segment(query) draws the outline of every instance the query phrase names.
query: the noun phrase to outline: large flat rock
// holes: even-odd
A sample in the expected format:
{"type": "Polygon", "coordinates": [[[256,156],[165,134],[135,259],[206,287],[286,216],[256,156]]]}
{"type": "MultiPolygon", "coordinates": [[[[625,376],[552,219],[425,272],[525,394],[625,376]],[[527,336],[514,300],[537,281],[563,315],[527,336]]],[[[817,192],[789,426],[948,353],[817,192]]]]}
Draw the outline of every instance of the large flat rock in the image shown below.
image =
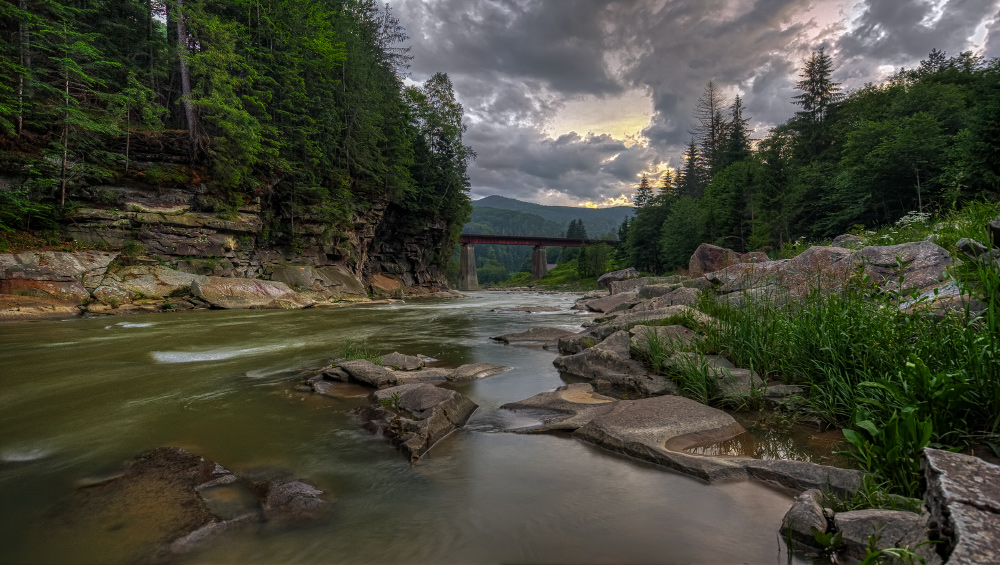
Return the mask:
{"type": "Polygon", "coordinates": [[[64,318],[81,314],[81,310],[77,307],[77,303],[60,299],[14,295],[6,295],[0,294],[0,321],[7,320],[23,320],[49,318],[64,318]]]}
{"type": "Polygon", "coordinates": [[[536,426],[511,430],[522,433],[558,431],[574,431],[587,423],[595,417],[609,412],[618,400],[613,398],[596,393],[589,383],[575,383],[558,388],[551,392],[544,392],[529,398],[516,402],[505,404],[500,407],[502,409],[540,414],[543,424],[536,426]]]}
{"type": "Polygon", "coordinates": [[[539,345],[547,347],[555,346],[561,338],[575,335],[576,332],[560,328],[546,327],[541,327],[537,328],[531,328],[523,332],[504,334],[490,338],[511,345],[539,345]]]}
{"type": "Polygon", "coordinates": [[[195,279],[192,284],[192,294],[217,308],[232,309],[262,308],[277,309],[298,309],[314,305],[315,301],[291,289],[285,283],[257,279],[214,277],[206,277],[202,279],[195,279]]]}
{"type": "Polygon", "coordinates": [[[592,299],[586,302],[586,307],[592,311],[602,313],[608,313],[625,310],[640,302],[637,292],[623,292],[600,298],[592,299]]]}
{"type": "Polygon", "coordinates": [[[727,440],[746,431],[731,416],[722,411],[679,396],[662,396],[653,398],[619,401],[608,414],[599,415],[574,432],[574,436],[607,449],[662,465],[674,470],[706,480],[715,480],[731,478],[752,478],[781,485],[801,491],[811,488],[826,488],[839,493],[855,490],[860,483],[861,472],[798,461],[753,459],[746,457],[717,457],[693,455],[680,451],[693,447],[727,440]]]}

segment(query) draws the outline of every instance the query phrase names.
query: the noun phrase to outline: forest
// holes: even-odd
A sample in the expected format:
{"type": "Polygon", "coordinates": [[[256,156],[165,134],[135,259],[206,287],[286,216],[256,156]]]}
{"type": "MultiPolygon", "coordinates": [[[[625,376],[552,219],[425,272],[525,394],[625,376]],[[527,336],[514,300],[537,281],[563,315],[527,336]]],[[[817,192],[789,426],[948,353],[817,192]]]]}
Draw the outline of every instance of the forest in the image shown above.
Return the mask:
{"type": "Polygon", "coordinates": [[[200,199],[204,211],[217,212],[258,203],[265,221],[265,244],[294,244],[296,220],[306,217],[326,223],[333,230],[351,230],[353,217],[373,207],[399,206],[411,229],[445,221],[455,237],[470,213],[466,168],[475,153],[462,142],[463,112],[447,75],[438,72],[422,85],[405,85],[409,59],[406,33],[389,9],[373,0],[17,0],[0,4],[0,173],[0,231],[53,226],[93,187],[113,182],[174,182],[205,187],[200,199]],[[176,162],[190,166],[186,178],[167,175],[155,168],[136,166],[138,160],[176,162]]]}
{"type": "Polygon", "coordinates": [[[645,271],[658,273],[686,267],[693,250],[703,241],[740,251],[780,251],[792,248],[803,239],[820,240],[891,224],[905,217],[926,218],[976,200],[997,198],[1000,180],[1000,60],[987,60],[968,52],[950,58],[936,49],[915,69],[901,69],[884,82],[846,92],[833,79],[834,59],[821,49],[813,53],[801,71],[794,102],[800,109],[791,119],[754,140],[743,100],[738,96],[728,103],[716,83],[709,81],[694,111],[695,124],[680,167],[656,180],[644,175],[635,194],[636,215],[627,227],[627,239],[620,260],[645,271]]]}

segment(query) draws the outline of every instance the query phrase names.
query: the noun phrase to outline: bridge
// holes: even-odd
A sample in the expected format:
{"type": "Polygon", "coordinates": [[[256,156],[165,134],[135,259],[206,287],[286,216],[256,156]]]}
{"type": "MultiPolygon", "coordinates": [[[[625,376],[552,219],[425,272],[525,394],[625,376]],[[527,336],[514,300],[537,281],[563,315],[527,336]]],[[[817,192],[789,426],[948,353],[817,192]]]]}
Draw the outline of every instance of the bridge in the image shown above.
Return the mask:
{"type": "Polygon", "coordinates": [[[471,234],[462,234],[458,241],[462,246],[460,256],[460,267],[459,290],[467,291],[479,289],[478,284],[473,244],[526,245],[533,246],[531,274],[531,280],[537,280],[543,278],[547,271],[547,264],[545,248],[550,246],[563,247],[579,247],[585,245],[607,244],[613,246],[618,245],[617,241],[590,239],[579,239],[535,236],[522,236],[471,234]]]}

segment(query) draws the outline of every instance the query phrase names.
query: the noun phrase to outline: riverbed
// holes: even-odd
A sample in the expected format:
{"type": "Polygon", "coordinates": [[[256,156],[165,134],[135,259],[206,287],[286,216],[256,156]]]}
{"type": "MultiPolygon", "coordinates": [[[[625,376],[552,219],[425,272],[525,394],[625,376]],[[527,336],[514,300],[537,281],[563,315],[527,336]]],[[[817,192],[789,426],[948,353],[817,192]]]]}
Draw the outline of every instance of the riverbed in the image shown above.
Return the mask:
{"type": "Polygon", "coordinates": [[[0,324],[0,519],[5,563],[131,563],[152,550],[142,544],[141,526],[120,521],[78,523],[67,519],[60,509],[79,483],[112,474],[125,460],[146,449],[162,445],[179,446],[241,472],[274,468],[317,486],[336,502],[330,519],[314,525],[234,532],[218,538],[205,550],[180,559],[186,563],[674,563],[788,562],[778,528],[794,496],[754,481],[709,484],[562,436],[509,434],[502,431],[528,422],[497,407],[565,384],[552,365],[555,352],[492,342],[489,337],[545,325],[577,330],[587,317],[569,309],[578,295],[480,291],[460,300],[423,300],[381,305],[295,311],[207,311],[0,324]],[[361,397],[335,399],[295,391],[297,368],[320,365],[337,356],[347,340],[378,351],[429,355],[447,366],[483,361],[513,367],[504,374],[453,387],[481,406],[464,428],[449,436],[414,465],[387,444],[360,428],[347,412],[367,402],[361,397]],[[492,312],[493,307],[556,306],[557,313],[492,312]]]}

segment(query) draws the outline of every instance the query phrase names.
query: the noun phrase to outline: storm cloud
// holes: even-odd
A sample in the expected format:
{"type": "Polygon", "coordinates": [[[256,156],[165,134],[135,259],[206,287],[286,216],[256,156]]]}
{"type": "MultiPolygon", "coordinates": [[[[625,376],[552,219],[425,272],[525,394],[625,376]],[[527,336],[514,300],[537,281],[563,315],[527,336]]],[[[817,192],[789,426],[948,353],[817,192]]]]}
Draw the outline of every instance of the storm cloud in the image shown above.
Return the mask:
{"type": "Polygon", "coordinates": [[[469,126],[465,141],[480,155],[470,167],[473,198],[496,194],[547,204],[609,203],[631,194],[643,171],[655,175],[666,166],[679,166],[684,144],[690,139],[694,105],[709,79],[714,81],[728,98],[741,93],[758,137],[793,114],[792,98],[800,66],[813,50],[823,45],[835,60],[834,78],[849,89],[884,78],[901,67],[915,67],[933,47],[953,55],[969,50],[988,56],[1000,56],[1000,0],[772,0],[620,1],[598,0],[409,0],[391,6],[411,36],[412,80],[420,82],[439,70],[450,74],[469,126]],[[616,133],[601,117],[610,105],[621,104],[634,92],[644,92],[652,109],[636,109],[634,137],[616,133]],[[565,131],[551,130],[556,121],[565,131]]]}

